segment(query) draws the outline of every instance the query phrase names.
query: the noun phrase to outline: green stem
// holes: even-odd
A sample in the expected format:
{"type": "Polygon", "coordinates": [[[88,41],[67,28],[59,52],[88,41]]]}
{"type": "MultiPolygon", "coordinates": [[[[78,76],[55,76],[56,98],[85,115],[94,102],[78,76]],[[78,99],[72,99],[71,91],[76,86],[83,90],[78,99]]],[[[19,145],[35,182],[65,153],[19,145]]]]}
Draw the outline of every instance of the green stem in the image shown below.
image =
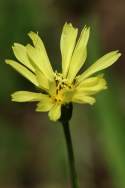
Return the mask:
{"type": "Polygon", "coordinates": [[[66,141],[68,155],[70,168],[71,180],[72,184],[72,188],[79,188],[78,182],[77,175],[75,167],[75,163],[73,149],[72,145],[71,136],[70,132],[69,125],[68,121],[63,121],[65,122],[62,122],[64,132],[66,141]]]}

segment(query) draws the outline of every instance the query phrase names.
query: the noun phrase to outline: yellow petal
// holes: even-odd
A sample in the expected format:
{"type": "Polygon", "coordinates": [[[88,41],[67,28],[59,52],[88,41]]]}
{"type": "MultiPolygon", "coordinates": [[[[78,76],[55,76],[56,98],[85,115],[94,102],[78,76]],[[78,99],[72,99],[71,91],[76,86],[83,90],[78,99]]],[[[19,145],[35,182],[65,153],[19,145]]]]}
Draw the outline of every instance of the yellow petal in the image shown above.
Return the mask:
{"type": "Polygon", "coordinates": [[[36,51],[34,50],[34,52],[32,52],[33,50],[29,49],[29,53],[28,53],[31,58],[33,61],[40,69],[45,75],[47,78],[52,80],[53,78],[53,70],[50,63],[46,50],[44,46],[43,42],[37,33],[31,32],[28,34],[31,39],[33,42],[35,49],[38,49],[36,51]]]}
{"type": "Polygon", "coordinates": [[[81,84],[75,89],[79,90],[77,91],[81,93],[81,92],[85,94],[86,95],[92,95],[97,93],[101,91],[102,90],[108,89],[107,88],[107,84],[105,79],[99,76],[97,77],[91,77],[83,81],[82,84],[81,84]]]}
{"type": "Polygon", "coordinates": [[[65,23],[65,24],[62,31],[61,39],[60,44],[62,59],[62,72],[64,77],[68,76],[67,75],[67,74],[69,67],[73,51],[75,46],[78,30],[78,29],[73,27],[71,23],[69,24],[65,23]]]}
{"type": "Polygon", "coordinates": [[[36,79],[36,76],[30,71],[22,65],[16,62],[17,61],[9,60],[4,61],[12,67],[23,76],[35,85],[38,86],[38,83],[36,79]]]}
{"type": "MultiPolygon", "coordinates": [[[[37,49],[44,51],[44,55],[45,53],[47,57],[48,58],[45,47],[44,46],[43,42],[39,36],[38,33],[32,32],[32,31],[28,33],[28,35],[31,39],[35,48],[39,48],[37,49]]],[[[49,62],[49,59],[48,60],[49,62]]]]}
{"type": "Polygon", "coordinates": [[[16,92],[11,95],[12,99],[12,101],[19,102],[29,102],[36,101],[45,100],[43,99],[47,96],[41,93],[38,93],[26,91],[18,91],[16,92]]]}
{"type": "Polygon", "coordinates": [[[89,37],[90,32],[90,28],[87,28],[86,25],[82,31],[76,46],[72,56],[70,65],[68,74],[67,78],[71,81],[73,81],[73,79],[74,79],[76,75],[79,71],[83,65],[86,59],[87,55],[87,45],[89,37]]]}
{"type": "Polygon", "coordinates": [[[55,95],[56,93],[56,84],[54,80],[53,82],[49,82],[49,90],[48,91],[51,96],[55,95]]]}
{"type": "Polygon", "coordinates": [[[36,68],[38,69],[45,75],[47,79],[52,81],[54,76],[53,76],[54,74],[52,68],[48,59],[46,56],[46,54],[44,50],[40,50],[37,48],[32,47],[34,46],[28,45],[26,46],[28,55],[32,62],[33,62],[34,66],[38,67],[36,68]]]}
{"type": "Polygon", "coordinates": [[[46,78],[42,72],[37,69],[36,70],[36,78],[39,84],[39,87],[44,90],[48,91],[49,89],[49,82],[47,78],[46,78]]]}
{"type": "Polygon", "coordinates": [[[61,114],[61,105],[60,104],[56,104],[50,109],[52,110],[50,110],[48,115],[49,115],[50,120],[55,121],[56,121],[60,118],[61,114]]]}
{"type": "Polygon", "coordinates": [[[103,76],[100,75],[98,76],[90,77],[86,79],[79,83],[77,87],[80,88],[84,87],[82,86],[89,87],[90,87],[98,83],[98,79],[103,76]]]}
{"type": "Polygon", "coordinates": [[[88,96],[87,96],[82,93],[76,93],[78,94],[74,95],[72,101],[76,103],[84,104],[87,103],[91,105],[92,105],[96,102],[95,98],[88,96]]]}
{"type": "Polygon", "coordinates": [[[18,43],[14,43],[14,46],[12,47],[15,57],[16,55],[17,60],[18,60],[28,68],[34,72],[35,70],[31,63],[30,63],[27,53],[26,47],[18,43]]]}
{"type": "Polygon", "coordinates": [[[45,99],[44,97],[44,100],[43,100],[37,104],[37,106],[36,111],[39,112],[46,112],[50,110],[53,106],[54,104],[53,105],[52,100],[48,95],[45,99]]]}
{"type": "Polygon", "coordinates": [[[64,104],[67,103],[71,102],[74,94],[75,94],[75,89],[63,89],[63,100],[64,104]]]}
{"type": "Polygon", "coordinates": [[[84,72],[77,78],[77,80],[79,83],[85,79],[86,78],[97,72],[102,70],[105,69],[110,66],[118,60],[121,55],[122,54],[117,52],[119,51],[115,51],[111,52],[105,55],[98,60],[92,65],[84,72]]]}

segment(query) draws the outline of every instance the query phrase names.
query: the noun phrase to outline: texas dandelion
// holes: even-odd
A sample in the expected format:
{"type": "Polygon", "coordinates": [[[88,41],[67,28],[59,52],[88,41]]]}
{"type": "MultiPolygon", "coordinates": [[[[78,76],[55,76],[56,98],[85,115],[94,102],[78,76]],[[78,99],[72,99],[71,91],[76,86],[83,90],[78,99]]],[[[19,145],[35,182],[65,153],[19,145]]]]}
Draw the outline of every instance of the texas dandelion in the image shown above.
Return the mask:
{"type": "Polygon", "coordinates": [[[86,70],[82,74],[78,74],[80,70],[84,64],[87,57],[87,46],[90,33],[90,28],[84,27],[77,41],[78,29],[73,27],[72,24],[68,24],[66,23],[63,28],[61,36],[60,45],[62,60],[62,71],[61,73],[56,70],[53,70],[45,48],[43,42],[37,33],[31,32],[27,34],[31,39],[33,43],[31,46],[31,44],[23,45],[15,42],[12,48],[17,61],[7,59],[6,63],[13,67],[17,71],[23,76],[31,82],[38,88],[39,88],[39,92],[23,91],[18,91],[12,94],[12,101],[19,102],[29,102],[38,101],[36,111],[41,112],[48,112],[49,118],[54,121],[56,121],[60,118],[61,114],[61,106],[70,103],[79,103],[83,104],[87,103],[93,105],[96,101],[94,97],[97,93],[107,88],[107,84],[105,79],[103,78],[102,74],[94,76],[96,75],[94,74],[110,66],[117,61],[121,54],[117,51],[113,51],[105,55],[99,59],[86,70]]]}
{"type": "Polygon", "coordinates": [[[31,32],[27,35],[31,38],[33,44],[23,45],[15,42],[12,48],[17,61],[8,59],[6,62],[23,76],[27,79],[37,88],[36,92],[26,91],[18,91],[12,94],[12,101],[19,102],[37,102],[36,111],[41,112],[48,112],[50,120],[55,121],[59,120],[62,123],[66,140],[70,168],[72,188],[79,188],[75,166],[73,150],[72,146],[71,137],[69,129],[69,121],[72,115],[72,103],[88,104],[92,105],[96,102],[95,98],[95,94],[103,90],[107,89],[107,84],[102,73],[99,74],[98,72],[103,70],[110,66],[118,60],[121,55],[118,51],[113,51],[108,53],[99,59],[94,63],[86,70],[83,73],[79,74],[80,69],[82,68],[86,60],[87,56],[87,46],[89,38],[90,32],[90,28],[84,27],[77,41],[77,37],[78,33],[78,29],[73,27],[72,24],[68,24],[66,23],[63,28],[61,36],[60,45],[62,60],[62,71],[58,72],[57,70],[53,70],[45,48],[43,42],[37,33],[31,32]]]}

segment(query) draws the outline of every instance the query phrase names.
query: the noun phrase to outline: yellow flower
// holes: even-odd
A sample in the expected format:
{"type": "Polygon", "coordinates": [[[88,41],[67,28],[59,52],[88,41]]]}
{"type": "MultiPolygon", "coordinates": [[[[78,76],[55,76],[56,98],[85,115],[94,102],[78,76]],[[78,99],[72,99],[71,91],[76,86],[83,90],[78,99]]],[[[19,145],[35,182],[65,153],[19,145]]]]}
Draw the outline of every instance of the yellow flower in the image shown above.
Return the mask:
{"type": "Polygon", "coordinates": [[[60,44],[62,60],[62,74],[56,71],[54,72],[52,68],[45,48],[43,43],[41,39],[37,33],[31,32],[28,34],[34,44],[32,45],[29,44],[25,46],[15,42],[13,47],[12,47],[14,54],[19,62],[11,60],[6,60],[6,63],[13,67],[17,71],[21,74],[31,82],[37,87],[38,87],[40,92],[18,91],[12,94],[12,101],[21,102],[27,102],[38,101],[36,111],[43,112],[49,112],[49,118],[54,121],[58,120],[61,115],[61,106],[67,104],[71,102],[80,103],[87,103],[91,105],[95,103],[95,99],[93,95],[107,88],[106,82],[102,75],[103,74],[95,76],[95,73],[104,69],[110,66],[115,62],[116,62],[121,55],[118,51],[113,51],[105,55],[99,59],[80,75],[77,75],[79,71],[84,64],[87,56],[87,45],[89,37],[90,32],[90,28],[84,27],[77,42],[78,29],[73,27],[71,23],[69,24],[66,23],[63,28],[61,38],[60,44]]]}

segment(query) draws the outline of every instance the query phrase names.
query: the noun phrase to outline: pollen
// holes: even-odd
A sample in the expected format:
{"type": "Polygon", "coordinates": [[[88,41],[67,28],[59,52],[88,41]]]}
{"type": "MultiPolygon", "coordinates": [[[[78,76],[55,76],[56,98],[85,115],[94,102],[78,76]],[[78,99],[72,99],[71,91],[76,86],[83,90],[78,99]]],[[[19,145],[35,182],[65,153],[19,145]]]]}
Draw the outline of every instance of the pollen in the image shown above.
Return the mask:
{"type": "Polygon", "coordinates": [[[69,80],[63,77],[63,74],[59,73],[56,71],[55,70],[54,77],[54,78],[56,86],[56,91],[54,96],[52,96],[52,97],[54,101],[59,103],[63,103],[64,99],[64,92],[65,90],[69,90],[73,88],[73,84],[69,83],[69,80]]]}
{"type": "Polygon", "coordinates": [[[65,88],[70,89],[73,87],[73,84],[70,83],[68,79],[64,78],[62,74],[57,72],[56,70],[54,77],[56,85],[57,92],[65,88]]]}

